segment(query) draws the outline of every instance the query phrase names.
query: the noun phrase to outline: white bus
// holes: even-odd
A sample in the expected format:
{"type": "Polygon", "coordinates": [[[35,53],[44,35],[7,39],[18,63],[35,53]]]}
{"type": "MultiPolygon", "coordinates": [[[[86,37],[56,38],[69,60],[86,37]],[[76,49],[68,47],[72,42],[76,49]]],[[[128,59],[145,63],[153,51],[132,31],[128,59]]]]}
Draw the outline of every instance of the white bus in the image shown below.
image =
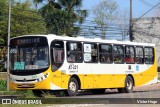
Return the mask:
{"type": "Polygon", "coordinates": [[[156,53],[154,44],[145,43],[125,42],[113,40],[88,39],[81,37],[65,37],[53,35],[24,35],[26,36],[15,37],[10,40],[10,65],[9,84],[10,90],[43,90],[64,91],[67,95],[72,96],[76,96],[79,90],[85,90],[90,89],[94,94],[100,93],[104,93],[106,89],[110,89],[116,88],[120,92],[132,92],[134,86],[139,86],[143,85],[156,83],[158,74],[157,72],[156,53]]]}

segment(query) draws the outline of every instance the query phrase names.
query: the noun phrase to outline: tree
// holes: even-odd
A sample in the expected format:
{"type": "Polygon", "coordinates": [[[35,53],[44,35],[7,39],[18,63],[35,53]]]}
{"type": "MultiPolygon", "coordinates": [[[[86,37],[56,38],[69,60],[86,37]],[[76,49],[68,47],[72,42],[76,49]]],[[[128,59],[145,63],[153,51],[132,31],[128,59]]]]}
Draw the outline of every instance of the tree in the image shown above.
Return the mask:
{"type": "Polygon", "coordinates": [[[58,2],[62,7],[63,10],[67,12],[67,14],[66,14],[68,18],[67,23],[69,26],[68,26],[63,30],[65,30],[64,34],[65,33],[70,36],[72,35],[72,32],[76,31],[76,33],[77,33],[79,29],[78,27],[74,27],[74,23],[79,22],[79,23],[83,23],[85,18],[86,18],[88,14],[87,11],[88,10],[81,10],[80,8],[82,5],[82,0],[68,0],[70,1],[62,0],[58,0],[58,2]]]}
{"type": "Polygon", "coordinates": [[[67,19],[66,14],[65,12],[61,10],[61,7],[58,3],[59,7],[57,7],[57,3],[56,3],[53,1],[49,1],[48,4],[45,5],[40,9],[39,10],[40,13],[45,20],[46,23],[47,33],[51,33],[60,34],[61,30],[63,26],[61,23],[64,23],[62,22],[66,20],[65,19],[66,17],[67,19]]]}
{"type": "Polygon", "coordinates": [[[68,0],[70,1],[62,0],[58,0],[58,2],[62,5],[63,9],[67,11],[68,15],[71,19],[74,18],[76,22],[77,21],[80,21],[78,22],[83,23],[85,18],[86,18],[88,14],[87,10],[82,10],[80,9],[82,5],[82,0],[68,0]]]}
{"type": "Polygon", "coordinates": [[[127,37],[129,33],[129,13],[128,9],[124,9],[126,10],[119,11],[119,15],[118,13],[116,22],[118,25],[120,29],[120,32],[122,36],[122,40],[125,40],[126,39],[126,35],[127,37]]]}
{"type": "MultiPolygon", "coordinates": [[[[43,20],[41,16],[36,10],[31,8],[31,2],[27,1],[26,1],[22,3],[17,2],[13,2],[11,7],[11,37],[14,37],[22,35],[33,34],[37,34],[46,33],[45,25],[45,21],[43,20]]],[[[1,0],[0,5],[0,15],[1,13],[0,22],[0,35],[1,41],[5,41],[4,42],[3,44],[7,45],[7,38],[8,32],[7,34],[8,24],[8,11],[7,6],[8,8],[7,1],[5,0],[3,0],[3,3],[1,0]]]]}
{"type": "Polygon", "coordinates": [[[107,32],[106,31],[108,27],[111,23],[112,21],[115,17],[118,12],[117,13],[118,6],[116,2],[117,1],[111,0],[104,0],[100,1],[97,5],[93,7],[94,20],[101,29],[102,40],[103,38],[104,40],[107,32]]]}
{"type": "MultiPolygon", "coordinates": [[[[75,23],[77,22],[82,23],[87,16],[87,11],[85,10],[81,10],[80,8],[82,4],[82,0],[68,0],[70,1],[62,0],[56,0],[59,2],[55,2],[55,0],[48,0],[48,3],[41,8],[40,11],[41,14],[44,19],[45,19],[46,23],[46,27],[48,31],[48,33],[54,33],[60,35],[65,34],[69,36],[72,36],[78,34],[80,28],[79,27],[75,27],[74,24],[75,23]],[[75,10],[76,8],[76,12],[75,10]]],[[[39,2],[43,2],[43,0],[39,2]]],[[[36,0],[35,1],[36,3],[36,0]]]]}
{"type": "Polygon", "coordinates": [[[6,38],[7,34],[7,6],[6,8],[7,4],[6,0],[0,0],[0,45],[4,45],[5,43],[6,38]]]}

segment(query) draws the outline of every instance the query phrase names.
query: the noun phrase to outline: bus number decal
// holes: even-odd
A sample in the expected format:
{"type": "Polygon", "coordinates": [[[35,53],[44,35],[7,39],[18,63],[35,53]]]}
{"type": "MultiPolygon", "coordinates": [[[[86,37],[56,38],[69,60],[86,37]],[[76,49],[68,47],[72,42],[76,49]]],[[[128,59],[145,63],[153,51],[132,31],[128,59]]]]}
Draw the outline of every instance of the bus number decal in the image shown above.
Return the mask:
{"type": "Polygon", "coordinates": [[[68,68],[68,69],[70,72],[71,73],[79,72],[78,71],[78,65],[70,64],[68,68]]]}

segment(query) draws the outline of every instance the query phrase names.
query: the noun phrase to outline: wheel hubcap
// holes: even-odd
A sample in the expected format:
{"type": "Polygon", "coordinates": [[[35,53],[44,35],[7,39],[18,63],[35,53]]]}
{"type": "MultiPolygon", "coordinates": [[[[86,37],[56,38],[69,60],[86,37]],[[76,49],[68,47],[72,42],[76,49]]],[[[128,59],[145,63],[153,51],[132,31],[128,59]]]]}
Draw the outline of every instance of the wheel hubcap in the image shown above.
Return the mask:
{"type": "Polygon", "coordinates": [[[127,87],[128,89],[132,89],[132,82],[131,81],[127,81],[127,87]]]}
{"type": "Polygon", "coordinates": [[[69,89],[73,94],[76,90],[76,84],[74,82],[70,82],[69,87],[69,89]]]}

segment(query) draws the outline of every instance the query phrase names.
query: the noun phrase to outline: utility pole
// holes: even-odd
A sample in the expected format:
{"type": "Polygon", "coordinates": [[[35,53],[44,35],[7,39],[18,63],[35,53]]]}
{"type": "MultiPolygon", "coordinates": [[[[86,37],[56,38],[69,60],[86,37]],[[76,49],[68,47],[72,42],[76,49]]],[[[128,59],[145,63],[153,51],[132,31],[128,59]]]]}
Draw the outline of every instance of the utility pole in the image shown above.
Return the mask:
{"type": "Polygon", "coordinates": [[[8,52],[7,57],[7,91],[9,91],[9,50],[10,36],[10,17],[11,13],[10,15],[11,11],[11,0],[8,0],[8,42],[7,47],[8,45],[7,50],[8,50],[7,54],[8,52]]]}
{"type": "Polygon", "coordinates": [[[129,31],[130,41],[133,41],[134,37],[133,39],[133,25],[132,12],[132,0],[130,0],[130,26],[129,31]]]}

